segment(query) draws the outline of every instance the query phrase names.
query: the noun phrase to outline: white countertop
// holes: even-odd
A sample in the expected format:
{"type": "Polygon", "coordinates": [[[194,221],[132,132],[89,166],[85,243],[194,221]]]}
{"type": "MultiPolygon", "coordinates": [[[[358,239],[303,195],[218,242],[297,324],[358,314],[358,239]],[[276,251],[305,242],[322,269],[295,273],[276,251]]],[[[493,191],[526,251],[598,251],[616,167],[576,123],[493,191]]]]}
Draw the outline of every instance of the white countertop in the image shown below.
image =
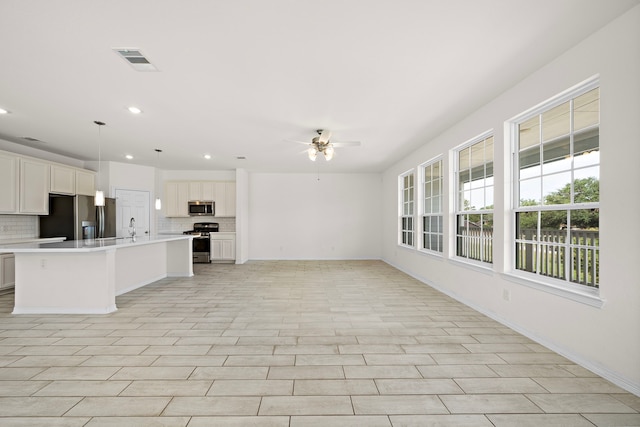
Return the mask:
{"type": "Polygon", "coordinates": [[[91,252],[157,243],[179,240],[193,239],[193,236],[187,235],[159,235],[155,236],[137,236],[135,240],[129,237],[123,238],[111,238],[44,242],[39,240],[25,243],[17,243],[0,245],[0,252],[27,253],[52,253],[91,252]]]}
{"type": "Polygon", "coordinates": [[[67,239],[64,237],[40,238],[36,237],[32,237],[30,238],[22,238],[4,239],[0,239],[0,245],[4,245],[24,243],[37,242],[61,242],[67,239]]]}

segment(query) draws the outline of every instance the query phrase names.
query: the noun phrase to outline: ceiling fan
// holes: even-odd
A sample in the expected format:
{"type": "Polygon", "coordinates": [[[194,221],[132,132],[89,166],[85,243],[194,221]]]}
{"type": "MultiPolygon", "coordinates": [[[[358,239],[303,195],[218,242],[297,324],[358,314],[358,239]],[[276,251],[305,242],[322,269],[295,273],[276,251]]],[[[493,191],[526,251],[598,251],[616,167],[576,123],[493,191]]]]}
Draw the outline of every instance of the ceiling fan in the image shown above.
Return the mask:
{"type": "Polygon", "coordinates": [[[333,157],[335,153],[334,147],[339,147],[360,146],[360,141],[353,141],[345,142],[339,141],[331,142],[331,132],[328,130],[318,129],[316,131],[318,135],[312,139],[311,143],[295,141],[309,146],[307,153],[310,160],[315,161],[317,157],[318,153],[322,153],[327,161],[330,161],[333,157]]]}

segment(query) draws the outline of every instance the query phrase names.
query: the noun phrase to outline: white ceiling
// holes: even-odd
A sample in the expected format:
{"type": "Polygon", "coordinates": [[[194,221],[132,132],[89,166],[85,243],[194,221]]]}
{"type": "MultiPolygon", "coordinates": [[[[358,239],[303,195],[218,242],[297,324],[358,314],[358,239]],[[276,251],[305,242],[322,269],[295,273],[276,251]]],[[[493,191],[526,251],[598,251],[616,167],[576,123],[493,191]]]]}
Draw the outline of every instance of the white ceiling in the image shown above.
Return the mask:
{"type": "Polygon", "coordinates": [[[125,153],[135,156],[130,162],[169,169],[226,170],[239,167],[257,171],[302,172],[376,172],[381,171],[639,2],[635,0],[244,0],[223,1],[203,0],[0,0],[0,107],[11,112],[0,117],[0,138],[83,160],[97,160],[98,129],[93,120],[107,122],[101,131],[102,159],[123,162],[125,153]],[[321,128],[332,130],[334,139],[361,141],[362,146],[337,149],[333,161],[311,163],[303,152],[306,147],[286,140],[310,141],[321,128]],[[139,48],[160,71],[139,73],[113,52],[112,48],[139,48]],[[130,104],[144,111],[137,117],[128,112],[130,104]],[[30,143],[22,137],[33,137],[43,142],[30,143]],[[214,157],[209,161],[201,158],[206,152],[214,157]],[[158,160],[155,148],[164,150],[158,160]]]}

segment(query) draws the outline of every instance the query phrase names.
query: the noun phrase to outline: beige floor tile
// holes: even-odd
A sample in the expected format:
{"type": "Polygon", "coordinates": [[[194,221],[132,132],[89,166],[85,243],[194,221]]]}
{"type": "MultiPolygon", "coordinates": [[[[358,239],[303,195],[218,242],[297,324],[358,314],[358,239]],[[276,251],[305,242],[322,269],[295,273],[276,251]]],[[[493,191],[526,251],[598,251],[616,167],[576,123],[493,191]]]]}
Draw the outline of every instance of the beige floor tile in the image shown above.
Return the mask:
{"type": "Polygon", "coordinates": [[[2,381],[0,388],[0,396],[8,397],[13,396],[29,396],[35,393],[47,385],[50,381],[2,381]]]}
{"type": "Polygon", "coordinates": [[[427,426],[448,427],[493,427],[493,424],[483,415],[392,415],[389,417],[393,427],[423,427],[427,426]]]}
{"type": "Polygon", "coordinates": [[[34,394],[34,396],[116,396],[131,383],[128,381],[106,381],[86,380],[80,381],[76,380],[68,381],[53,381],[34,394]]]}
{"type": "Polygon", "coordinates": [[[386,366],[380,365],[382,366],[344,366],[345,378],[393,378],[397,379],[402,378],[423,378],[415,366],[394,365],[386,366]]]}
{"type": "Polygon", "coordinates": [[[220,379],[266,379],[269,371],[269,367],[230,367],[224,366],[222,367],[197,367],[191,375],[190,379],[213,379],[211,380],[220,379]]]}
{"type": "Polygon", "coordinates": [[[208,354],[215,355],[270,355],[274,353],[274,345],[234,345],[233,346],[227,345],[213,345],[208,353],[208,354]]]}
{"type": "Polygon", "coordinates": [[[373,380],[295,380],[293,395],[310,395],[308,396],[319,395],[378,395],[378,390],[373,380]]]}
{"type": "Polygon", "coordinates": [[[217,396],[213,397],[174,397],[164,411],[163,415],[168,416],[201,416],[222,415],[226,416],[237,415],[257,415],[261,399],[260,397],[224,397],[217,396]]]}
{"type": "Polygon", "coordinates": [[[156,416],[160,415],[171,399],[163,397],[86,397],[65,414],[69,416],[149,416],[156,416]]]}
{"type": "Polygon", "coordinates": [[[194,368],[189,366],[185,367],[175,367],[171,366],[167,367],[163,366],[136,366],[134,367],[123,367],[110,378],[113,380],[139,380],[143,379],[150,380],[156,380],[160,379],[167,380],[186,380],[193,372],[194,368]]]}
{"type": "Polygon", "coordinates": [[[363,356],[367,365],[428,365],[436,363],[431,356],[424,354],[365,354],[363,356]]]}
{"type": "Polygon", "coordinates": [[[334,427],[392,427],[387,416],[378,416],[354,415],[352,416],[292,416],[290,427],[325,427],[329,426],[334,427]]]}
{"type": "Polygon", "coordinates": [[[190,417],[134,417],[112,416],[110,417],[94,417],[87,423],[85,427],[168,427],[186,427],[190,421],[190,417]]]}
{"type": "Polygon", "coordinates": [[[487,415],[495,427],[538,427],[542,426],[549,427],[553,426],[560,427],[593,427],[593,424],[583,417],[577,414],[566,415],[562,414],[495,414],[487,415]]]}
{"type": "Polygon", "coordinates": [[[553,365],[508,365],[489,365],[489,368],[502,377],[526,377],[547,378],[551,378],[555,377],[560,378],[572,378],[575,376],[567,370],[561,367],[553,365]]]}
{"type": "Polygon", "coordinates": [[[227,358],[226,356],[210,356],[202,355],[204,356],[178,355],[165,355],[161,356],[139,356],[142,357],[148,357],[153,358],[151,365],[160,367],[161,366],[191,367],[198,366],[202,367],[211,366],[222,366],[225,362],[227,358]]]}
{"type": "Polygon", "coordinates": [[[420,395],[443,394],[459,394],[463,393],[460,387],[451,379],[376,379],[375,382],[378,388],[380,395],[420,395]]]}
{"type": "Polygon", "coordinates": [[[499,376],[485,365],[477,364],[475,365],[438,365],[416,366],[424,378],[494,378],[499,376]]]}
{"type": "Polygon", "coordinates": [[[384,414],[388,415],[395,414],[446,414],[448,411],[437,396],[423,395],[399,395],[395,396],[352,396],[353,407],[356,415],[365,414],[373,415],[376,414],[384,414]]]}
{"type": "Polygon", "coordinates": [[[551,393],[625,393],[625,391],[612,383],[601,378],[532,378],[538,383],[551,393]]]}
{"type": "Polygon", "coordinates": [[[295,366],[302,366],[306,365],[310,366],[331,365],[365,365],[365,361],[363,355],[355,355],[347,354],[349,355],[326,354],[298,354],[295,359],[295,366]]]}
{"type": "Polygon", "coordinates": [[[338,346],[340,354],[363,354],[367,353],[382,354],[404,354],[405,352],[401,345],[395,344],[359,344],[357,345],[340,345],[338,346]]]}
{"type": "Polygon", "coordinates": [[[269,370],[268,379],[345,379],[343,368],[340,366],[301,366],[283,367],[273,367],[269,370]]]}
{"type": "Polygon", "coordinates": [[[328,344],[332,345],[349,344],[358,344],[358,339],[354,336],[300,336],[297,340],[299,345],[315,345],[328,344]]]}
{"type": "Polygon", "coordinates": [[[120,394],[120,396],[170,396],[205,396],[214,381],[208,380],[134,380],[120,394]]]}
{"type": "Polygon", "coordinates": [[[547,391],[532,379],[528,378],[455,378],[454,380],[465,393],[470,394],[474,394],[493,393],[497,394],[512,393],[546,393],[547,391]]]}
{"type": "Polygon", "coordinates": [[[47,369],[32,378],[36,380],[106,380],[112,377],[120,368],[118,367],[52,367],[47,369]]]}
{"type": "MultiPolygon", "coordinates": [[[[75,355],[92,355],[90,356],[99,355],[127,355],[132,356],[140,354],[149,347],[145,345],[128,345],[126,346],[88,346],[83,348],[75,353],[75,355]]],[[[65,348],[60,346],[59,348],[65,348]]]]}
{"type": "Polygon", "coordinates": [[[79,365],[82,366],[94,366],[99,367],[122,366],[126,366],[130,367],[135,366],[148,366],[155,362],[158,358],[158,356],[140,356],[136,355],[132,356],[106,355],[104,356],[91,356],[79,365]]]}
{"type": "Polygon", "coordinates": [[[238,380],[215,380],[206,396],[266,396],[289,395],[293,395],[293,380],[251,380],[242,379],[238,380]]]}
{"type": "Polygon", "coordinates": [[[605,394],[561,394],[555,393],[553,394],[528,394],[527,397],[547,413],[635,413],[633,409],[612,397],[605,394]]]}
{"type": "Polygon", "coordinates": [[[289,427],[289,416],[229,416],[203,417],[197,416],[199,417],[192,417],[189,423],[189,427],[209,427],[213,426],[218,427],[289,427]]]}
{"type": "Polygon", "coordinates": [[[293,366],[296,362],[296,356],[292,355],[279,355],[275,356],[271,355],[256,355],[250,356],[236,355],[232,355],[227,357],[224,362],[224,366],[253,366],[257,367],[266,366],[293,366]]]}
{"type": "Polygon", "coordinates": [[[0,421],[0,425],[14,427],[44,427],[42,426],[51,427],[85,427],[91,419],[90,417],[5,417],[0,421]]]}
{"type": "Polygon", "coordinates": [[[640,414],[583,414],[583,416],[594,424],[599,427],[635,427],[640,426],[640,414]]]}
{"type": "Polygon", "coordinates": [[[10,364],[11,367],[42,367],[65,366],[78,366],[90,358],[90,356],[51,356],[44,355],[40,356],[24,356],[10,364]]]}
{"type": "Polygon", "coordinates": [[[5,368],[0,368],[0,381],[4,381],[7,380],[11,381],[18,380],[30,380],[36,375],[44,371],[47,368],[41,367],[16,367],[14,368],[9,367],[5,368]]]}
{"type": "Polygon", "coordinates": [[[349,415],[353,414],[353,410],[349,396],[268,396],[263,398],[260,407],[259,415],[349,415]]]}
{"type": "Polygon", "coordinates": [[[25,416],[32,417],[49,417],[62,416],[82,399],[81,397],[0,397],[0,417],[21,417],[25,416]]]}
{"type": "Polygon", "coordinates": [[[445,395],[439,396],[450,412],[456,414],[471,414],[476,413],[480,414],[499,413],[542,413],[541,409],[535,405],[523,395],[517,394],[506,394],[502,395],[490,394],[481,394],[477,395],[445,395]]]}
{"type": "Polygon", "coordinates": [[[163,356],[170,355],[206,355],[210,350],[212,346],[210,345],[174,345],[162,346],[152,345],[145,349],[141,354],[144,355],[159,355],[163,356]]]}

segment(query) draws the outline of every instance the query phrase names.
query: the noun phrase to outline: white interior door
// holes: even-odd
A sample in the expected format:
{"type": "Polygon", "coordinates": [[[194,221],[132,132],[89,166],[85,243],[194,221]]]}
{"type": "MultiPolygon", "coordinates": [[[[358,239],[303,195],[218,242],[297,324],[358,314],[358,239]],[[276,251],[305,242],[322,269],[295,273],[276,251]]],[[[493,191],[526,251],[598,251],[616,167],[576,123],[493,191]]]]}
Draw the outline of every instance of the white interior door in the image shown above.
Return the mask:
{"type": "Polygon", "coordinates": [[[132,218],[135,220],[135,227],[136,235],[141,236],[148,235],[150,231],[150,192],[146,191],[131,190],[115,189],[116,203],[116,237],[127,237],[131,235],[130,223],[132,218]]]}

